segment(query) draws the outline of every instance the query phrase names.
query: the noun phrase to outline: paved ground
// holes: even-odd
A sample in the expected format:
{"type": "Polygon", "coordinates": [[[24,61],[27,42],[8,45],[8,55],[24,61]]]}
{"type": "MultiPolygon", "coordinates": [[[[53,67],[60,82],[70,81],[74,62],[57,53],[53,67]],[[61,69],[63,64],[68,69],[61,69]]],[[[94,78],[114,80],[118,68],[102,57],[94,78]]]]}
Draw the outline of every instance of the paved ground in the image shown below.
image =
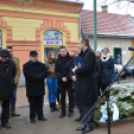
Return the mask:
{"type": "MultiPolygon", "coordinates": [[[[75,130],[75,128],[80,126],[82,125],[74,121],[77,116],[78,118],[78,111],[79,110],[75,109],[75,114],[72,118],[68,118],[67,116],[62,119],[59,119],[59,117],[60,111],[51,113],[49,109],[49,107],[44,107],[44,115],[47,119],[48,120],[44,122],[42,121],[37,121],[33,124],[32,125],[29,121],[29,111],[28,107],[24,107],[22,108],[18,108],[17,111],[22,114],[21,115],[20,117],[11,117],[10,122],[10,123],[12,126],[12,128],[8,130],[3,128],[0,128],[0,134],[81,134],[81,132],[75,130]]],[[[134,134],[134,122],[130,122],[132,123],[125,123],[121,125],[117,125],[111,128],[111,134],[134,134]]],[[[107,128],[99,128],[101,129],[95,128],[94,131],[90,132],[90,134],[107,134],[107,128]]]]}
{"type": "MultiPolygon", "coordinates": [[[[47,119],[48,120],[44,122],[42,121],[37,121],[33,124],[32,125],[29,121],[29,109],[27,108],[18,108],[17,111],[22,114],[21,115],[20,117],[11,117],[10,122],[10,123],[12,126],[13,127],[9,130],[5,129],[4,128],[0,129],[0,134],[81,134],[81,132],[76,131],[75,128],[80,126],[82,125],[74,121],[77,116],[78,118],[78,114],[77,109],[75,109],[75,113],[74,117],[70,118],[66,117],[62,119],[59,119],[59,116],[60,112],[53,112],[52,114],[47,106],[45,109],[44,107],[44,115],[47,119]]],[[[103,130],[95,128],[95,130],[90,133],[92,134],[105,134],[107,133],[103,130]]]]}

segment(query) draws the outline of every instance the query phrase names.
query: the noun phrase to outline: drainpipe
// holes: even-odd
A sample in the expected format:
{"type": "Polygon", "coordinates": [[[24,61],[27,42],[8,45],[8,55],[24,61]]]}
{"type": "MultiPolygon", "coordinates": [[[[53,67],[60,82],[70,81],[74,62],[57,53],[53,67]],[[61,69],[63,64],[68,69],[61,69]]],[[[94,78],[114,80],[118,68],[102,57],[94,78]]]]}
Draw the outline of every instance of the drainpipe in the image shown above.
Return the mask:
{"type": "Polygon", "coordinates": [[[83,4],[82,7],[79,12],[79,38],[81,38],[81,12],[83,8],[83,4]]]}
{"type": "Polygon", "coordinates": [[[93,0],[94,6],[94,51],[96,51],[97,47],[97,10],[96,12],[97,8],[96,10],[97,6],[96,8],[97,3],[96,5],[96,0],[93,0]]]}

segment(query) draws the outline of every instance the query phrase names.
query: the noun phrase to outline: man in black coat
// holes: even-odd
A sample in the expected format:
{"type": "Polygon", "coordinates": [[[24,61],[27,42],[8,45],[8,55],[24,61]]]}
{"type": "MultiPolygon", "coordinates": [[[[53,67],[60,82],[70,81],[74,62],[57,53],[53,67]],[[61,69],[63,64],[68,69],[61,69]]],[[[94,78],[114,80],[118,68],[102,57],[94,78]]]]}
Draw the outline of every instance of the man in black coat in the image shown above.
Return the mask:
{"type": "Polygon", "coordinates": [[[80,122],[81,122],[81,121],[83,117],[83,112],[81,104],[77,101],[79,99],[76,100],[75,94],[77,94],[76,81],[77,83],[77,75],[72,72],[71,70],[75,67],[75,63],[79,57],[79,56],[81,53],[81,47],[78,43],[77,48],[77,55],[74,60],[72,65],[71,66],[70,72],[70,76],[72,80],[72,87],[74,90],[74,94],[75,102],[79,110],[80,115],[81,116],[74,120],[80,122]]]}
{"type": "Polygon", "coordinates": [[[1,127],[10,128],[12,127],[8,124],[8,122],[10,115],[10,102],[12,97],[13,91],[14,78],[16,74],[16,67],[14,61],[7,57],[10,57],[10,55],[8,51],[6,50],[0,50],[0,101],[2,102],[2,106],[1,123],[1,127]]]}
{"type": "MultiPolygon", "coordinates": [[[[72,70],[73,73],[77,75],[77,80],[76,89],[77,87],[76,99],[82,106],[82,108],[84,116],[87,115],[88,112],[92,106],[93,106],[97,99],[97,92],[96,87],[95,72],[96,60],[95,53],[91,50],[89,46],[89,42],[88,38],[83,38],[79,40],[80,47],[81,45],[82,52],[80,56],[81,56],[84,63],[84,65],[78,68],[76,67],[73,69],[72,70]]],[[[79,128],[76,128],[76,130],[82,130],[82,132],[83,134],[86,133],[91,132],[89,131],[93,130],[94,122],[94,111],[92,111],[85,121],[83,126],[79,128]]]]}
{"type": "Polygon", "coordinates": [[[26,81],[26,95],[28,98],[30,105],[30,122],[33,123],[35,122],[36,111],[37,112],[38,118],[38,120],[41,120],[46,121],[46,119],[43,114],[43,102],[45,93],[45,89],[44,80],[47,76],[48,73],[46,69],[44,64],[38,61],[38,53],[35,51],[31,51],[30,54],[30,61],[24,64],[23,69],[24,74],[26,81]]]}
{"type": "Polygon", "coordinates": [[[70,78],[70,67],[73,62],[73,57],[71,57],[67,51],[66,47],[65,46],[61,46],[60,48],[60,52],[59,56],[56,61],[55,68],[55,72],[57,76],[58,80],[58,84],[61,94],[61,113],[60,118],[64,117],[66,112],[65,109],[65,101],[66,95],[65,97],[66,91],[67,90],[68,90],[69,102],[69,110],[68,110],[69,112],[68,117],[69,117],[73,116],[74,100],[74,92],[72,88],[72,82],[70,78]]]}

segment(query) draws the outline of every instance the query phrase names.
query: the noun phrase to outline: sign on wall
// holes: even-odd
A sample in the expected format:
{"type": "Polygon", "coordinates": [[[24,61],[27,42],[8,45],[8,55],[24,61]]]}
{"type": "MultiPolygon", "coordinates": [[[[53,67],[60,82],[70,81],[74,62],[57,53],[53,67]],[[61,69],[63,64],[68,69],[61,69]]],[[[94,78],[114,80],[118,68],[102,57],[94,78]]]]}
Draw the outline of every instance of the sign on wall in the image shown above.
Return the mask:
{"type": "Polygon", "coordinates": [[[2,33],[0,29],[0,50],[2,47],[2,33]]]}
{"type": "Polygon", "coordinates": [[[45,32],[44,33],[44,45],[62,45],[62,33],[59,32],[54,30],[50,30],[45,32]]]}

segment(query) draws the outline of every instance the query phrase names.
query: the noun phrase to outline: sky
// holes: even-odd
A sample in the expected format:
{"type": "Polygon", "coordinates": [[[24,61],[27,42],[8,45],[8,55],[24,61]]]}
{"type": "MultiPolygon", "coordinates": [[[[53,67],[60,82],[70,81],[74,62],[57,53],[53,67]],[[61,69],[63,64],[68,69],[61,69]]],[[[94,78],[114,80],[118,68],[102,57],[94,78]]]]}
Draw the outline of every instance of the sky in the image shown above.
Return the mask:
{"type": "MultiPolygon", "coordinates": [[[[134,16],[134,4],[132,2],[128,2],[127,0],[125,2],[125,0],[121,2],[114,2],[118,0],[97,0],[97,11],[101,11],[101,5],[108,5],[108,11],[109,13],[124,14],[124,15],[129,14],[133,16],[134,16]]],[[[85,3],[84,8],[85,9],[93,10],[93,0],[78,0],[76,1],[81,1],[85,3]]]]}

